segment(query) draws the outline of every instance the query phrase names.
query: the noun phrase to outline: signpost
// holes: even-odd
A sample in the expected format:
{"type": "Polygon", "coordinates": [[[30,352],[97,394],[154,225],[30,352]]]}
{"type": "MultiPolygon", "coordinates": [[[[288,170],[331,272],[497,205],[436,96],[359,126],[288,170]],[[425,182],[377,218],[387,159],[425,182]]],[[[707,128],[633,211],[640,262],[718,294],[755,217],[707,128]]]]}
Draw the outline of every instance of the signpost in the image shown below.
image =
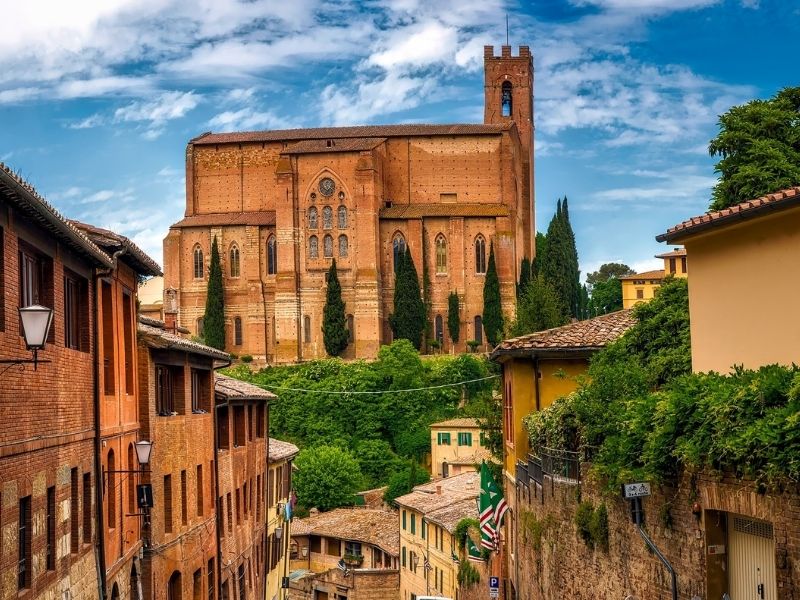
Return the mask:
{"type": "Polygon", "coordinates": [[[644,517],[642,498],[650,496],[651,492],[649,483],[641,482],[622,485],[622,495],[625,500],[629,501],[630,505],[632,522],[636,525],[640,535],[648,546],[656,555],[664,565],[670,574],[671,578],[671,582],[672,600],[678,600],[677,576],[672,566],[649,537],[643,527],[644,517]]]}
{"type": "Polygon", "coordinates": [[[489,594],[491,599],[495,599],[499,598],[499,577],[491,576],[489,579],[489,594]]]}

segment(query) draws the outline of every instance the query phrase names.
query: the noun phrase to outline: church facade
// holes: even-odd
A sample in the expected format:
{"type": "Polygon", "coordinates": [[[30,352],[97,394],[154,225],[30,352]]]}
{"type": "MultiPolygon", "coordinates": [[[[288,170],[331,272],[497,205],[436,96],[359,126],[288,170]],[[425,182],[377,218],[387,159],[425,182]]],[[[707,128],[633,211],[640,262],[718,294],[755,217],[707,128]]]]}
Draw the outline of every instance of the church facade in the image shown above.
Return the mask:
{"type": "Polygon", "coordinates": [[[186,153],[186,210],[184,219],[172,225],[164,241],[165,311],[176,313],[178,324],[201,336],[211,249],[215,237],[222,261],[226,325],[226,350],[275,364],[325,357],[322,323],[327,271],[335,258],[351,337],[345,357],[371,358],[393,338],[388,319],[393,310],[394,264],[404,247],[410,251],[421,280],[427,272],[432,339],[439,339],[444,350],[465,350],[467,341],[475,339],[484,350],[487,342],[482,327],[483,289],[490,248],[494,247],[504,313],[513,318],[517,273],[522,257],[533,257],[534,221],[533,174],[533,70],[530,49],[522,45],[514,56],[510,46],[503,46],[499,57],[491,46],[485,47],[485,112],[483,124],[366,126],[204,134],[190,141],[186,153]],[[459,294],[460,341],[453,345],[447,330],[449,292],[459,294]]]}

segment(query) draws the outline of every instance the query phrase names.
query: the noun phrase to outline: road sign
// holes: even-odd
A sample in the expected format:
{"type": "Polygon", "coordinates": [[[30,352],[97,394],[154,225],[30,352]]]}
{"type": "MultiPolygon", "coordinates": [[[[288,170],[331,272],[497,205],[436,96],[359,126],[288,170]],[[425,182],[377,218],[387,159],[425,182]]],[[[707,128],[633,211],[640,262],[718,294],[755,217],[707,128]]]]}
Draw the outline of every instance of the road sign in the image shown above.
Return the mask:
{"type": "Polygon", "coordinates": [[[499,598],[499,577],[489,577],[489,586],[490,598],[494,599],[495,598],[499,598]]]}
{"type": "Polygon", "coordinates": [[[627,499],[638,498],[652,495],[651,494],[650,483],[641,483],[623,484],[623,497],[627,499]]]}

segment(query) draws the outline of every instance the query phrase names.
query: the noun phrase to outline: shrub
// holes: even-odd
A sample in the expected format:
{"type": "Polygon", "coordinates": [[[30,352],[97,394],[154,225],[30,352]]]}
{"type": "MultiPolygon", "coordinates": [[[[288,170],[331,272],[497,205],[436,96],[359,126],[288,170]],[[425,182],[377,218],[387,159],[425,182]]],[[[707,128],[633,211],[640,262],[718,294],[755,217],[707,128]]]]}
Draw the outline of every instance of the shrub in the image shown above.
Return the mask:
{"type": "Polygon", "coordinates": [[[478,584],[480,581],[480,573],[471,565],[467,559],[465,559],[460,562],[457,578],[459,585],[466,587],[478,584]]]}
{"type": "Polygon", "coordinates": [[[578,534],[585,543],[591,547],[592,546],[591,523],[594,510],[593,505],[589,501],[584,501],[578,505],[575,516],[575,522],[578,534]]]}
{"type": "Polygon", "coordinates": [[[253,356],[248,354],[240,357],[241,362],[246,363],[251,363],[253,360],[253,356]]]}

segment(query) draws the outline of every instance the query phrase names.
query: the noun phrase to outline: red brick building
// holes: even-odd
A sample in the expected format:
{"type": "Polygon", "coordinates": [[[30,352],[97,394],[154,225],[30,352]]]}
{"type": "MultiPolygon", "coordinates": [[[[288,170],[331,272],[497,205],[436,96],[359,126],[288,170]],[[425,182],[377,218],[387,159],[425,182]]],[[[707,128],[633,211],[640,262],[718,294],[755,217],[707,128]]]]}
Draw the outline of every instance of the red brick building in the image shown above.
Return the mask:
{"type": "Polygon", "coordinates": [[[94,451],[95,427],[93,362],[95,358],[93,301],[97,271],[112,267],[111,259],[80,231],[62,218],[35,190],[0,163],[0,359],[31,358],[22,338],[17,308],[36,303],[55,309],[47,345],[39,357],[51,363],[19,366],[0,365],[0,412],[3,424],[0,437],[0,599],[25,599],[41,597],[97,598],[100,594],[100,584],[95,565],[95,500],[94,451]]]}
{"type": "Polygon", "coordinates": [[[533,67],[529,47],[521,46],[516,57],[506,45],[498,57],[490,45],[485,48],[485,111],[483,124],[366,126],[215,134],[209,132],[190,141],[186,153],[186,217],[172,226],[164,242],[165,290],[175,300],[181,325],[201,334],[211,245],[215,237],[219,245],[224,275],[227,349],[271,362],[286,362],[325,356],[321,327],[325,293],[325,273],[335,257],[352,341],[344,356],[375,357],[380,345],[392,341],[388,317],[393,311],[394,263],[401,248],[409,248],[421,278],[426,271],[430,281],[431,331],[447,350],[452,345],[445,329],[449,293],[456,290],[460,299],[461,336],[456,349],[463,350],[468,339],[484,342],[482,323],[484,281],[490,248],[494,244],[504,312],[513,317],[517,272],[522,258],[533,256],[533,67]]]}

